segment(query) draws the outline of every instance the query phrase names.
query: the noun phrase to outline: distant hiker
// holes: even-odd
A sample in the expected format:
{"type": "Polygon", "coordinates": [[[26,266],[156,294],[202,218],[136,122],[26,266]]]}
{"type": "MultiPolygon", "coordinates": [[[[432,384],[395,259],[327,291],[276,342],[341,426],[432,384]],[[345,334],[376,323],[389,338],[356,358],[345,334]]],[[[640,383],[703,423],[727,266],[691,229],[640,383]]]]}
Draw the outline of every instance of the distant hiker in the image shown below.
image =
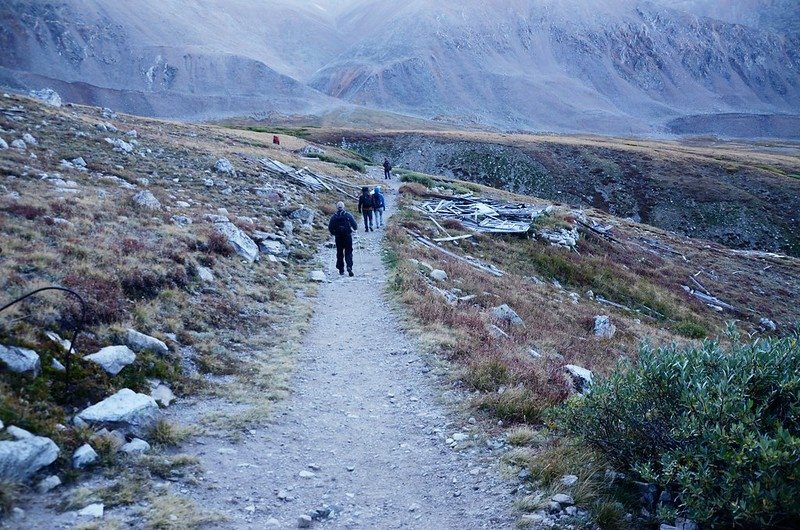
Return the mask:
{"type": "Polygon", "coordinates": [[[335,237],[337,256],[336,266],[340,275],[344,275],[345,262],[349,276],[353,276],[353,260],[352,231],[357,231],[357,223],[351,214],[345,210],[344,203],[340,201],[336,204],[337,212],[331,216],[329,223],[329,233],[335,237]]]}
{"type": "Polygon", "coordinates": [[[390,179],[391,177],[391,173],[392,166],[388,159],[389,158],[385,158],[383,162],[383,164],[385,179],[390,179]]]}
{"type": "Polygon", "coordinates": [[[362,187],[362,192],[359,197],[358,206],[358,210],[363,216],[365,231],[366,233],[374,229],[372,228],[373,220],[372,213],[373,209],[372,198],[369,193],[369,188],[365,186],[366,187],[362,187]]]}
{"type": "Polygon", "coordinates": [[[273,144],[278,145],[280,145],[280,139],[278,135],[273,135],[273,144]]]}
{"type": "Polygon", "coordinates": [[[377,228],[383,227],[383,213],[385,210],[385,200],[381,190],[380,186],[376,186],[372,196],[372,200],[375,224],[377,228]]]}

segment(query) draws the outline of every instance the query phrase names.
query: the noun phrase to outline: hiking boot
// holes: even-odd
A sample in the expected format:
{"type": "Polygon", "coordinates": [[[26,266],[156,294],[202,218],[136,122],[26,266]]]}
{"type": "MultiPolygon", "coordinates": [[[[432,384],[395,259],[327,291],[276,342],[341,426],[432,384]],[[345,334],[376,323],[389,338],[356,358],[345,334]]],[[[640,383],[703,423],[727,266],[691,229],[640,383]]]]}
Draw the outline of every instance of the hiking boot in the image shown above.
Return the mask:
{"type": "Polygon", "coordinates": [[[344,270],[342,269],[340,269],[339,272],[340,275],[344,275],[344,270]]]}
{"type": "Polygon", "coordinates": [[[348,275],[351,277],[355,276],[354,275],[354,274],[352,270],[353,269],[348,269],[348,275]]]}

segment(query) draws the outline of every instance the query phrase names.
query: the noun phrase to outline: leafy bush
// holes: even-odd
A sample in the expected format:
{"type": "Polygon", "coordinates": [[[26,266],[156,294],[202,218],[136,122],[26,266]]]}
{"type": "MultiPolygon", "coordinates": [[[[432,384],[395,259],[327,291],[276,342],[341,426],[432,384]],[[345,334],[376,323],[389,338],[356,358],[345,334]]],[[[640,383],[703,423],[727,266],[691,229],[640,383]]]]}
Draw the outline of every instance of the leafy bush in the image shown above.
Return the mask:
{"type": "Polygon", "coordinates": [[[707,341],[694,349],[680,350],[675,346],[654,350],[643,346],[637,365],[622,366],[606,380],[596,385],[588,396],[571,400],[560,410],[562,426],[568,431],[579,435],[623,469],[666,490],[677,492],[684,511],[692,518],[710,526],[797,528],[800,523],[800,405],[800,353],[797,334],[788,338],[755,341],[751,344],[735,343],[725,350],[716,342],[707,341]]]}

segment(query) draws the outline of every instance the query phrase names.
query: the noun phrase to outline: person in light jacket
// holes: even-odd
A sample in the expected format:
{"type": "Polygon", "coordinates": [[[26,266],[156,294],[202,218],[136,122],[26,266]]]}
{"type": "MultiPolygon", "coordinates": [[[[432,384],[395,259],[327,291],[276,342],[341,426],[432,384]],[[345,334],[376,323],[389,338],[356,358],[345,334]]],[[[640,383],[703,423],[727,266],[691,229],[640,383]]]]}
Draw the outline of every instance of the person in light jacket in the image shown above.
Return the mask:
{"type": "Polygon", "coordinates": [[[385,199],[381,191],[381,186],[376,186],[373,193],[372,197],[373,207],[373,214],[376,228],[381,228],[383,225],[383,213],[385,210],[385,199]]]}

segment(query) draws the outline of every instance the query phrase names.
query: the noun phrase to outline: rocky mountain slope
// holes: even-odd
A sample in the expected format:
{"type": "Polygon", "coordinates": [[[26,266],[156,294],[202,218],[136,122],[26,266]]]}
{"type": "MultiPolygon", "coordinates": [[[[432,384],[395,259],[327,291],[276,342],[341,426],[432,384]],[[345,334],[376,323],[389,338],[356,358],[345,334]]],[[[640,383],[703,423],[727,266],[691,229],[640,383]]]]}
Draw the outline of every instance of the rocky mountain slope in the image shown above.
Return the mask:
{"type": "MultiPolygon", "coordinates": [[[[428,177],[432,188],[413,183],[387,186],[387,204],[397,212],[385,229],[356,236],[357,277],[338,277],[320,287],[320,267],[333,273],[326,222],[336,200],[354,201],[339,190],[308,187],[308,173],[275,174],[276,162],[310,170],[345,190],[383,182],[343,164],[363,169],[363,159],[333,145],[309,144],[309,130],[256,132],[148,119],[89,106],[50,107],[26,97],[0,95],[0,288],[7,301],[44,285],[63,285],[80,293],[87,305],[87,322],[75,343],[70,375],[65,374],[67,339],[80,316],[80,305],[56,292],[29,298],[0,315],[0,525],[21,529],[80,525],[141,528],[265,527],[272,525],[359,523],[425,528],[426,513],[445,518],[444,526],[503,528],[507,503],[538,511],[520,523],[546,525],[591,517],[578,485],[556,487],[576,496],[554,507],[543,506],[554,492],[539,485],[518,446],[540,453],[547,445],[531,429],[547,408],[568,396],[567,364],[607,375],[620,357],[633,358],[643,339],[661,345],[719,335],[730,318],[738,320],[741,331],[762,336],[788,335],[800,317],[798,259],[703,243],[589,208],[578,209],[475,184],[428,177]],[[456,219],[435,222],[419,209],[423,201],[466,193],[537,205],[550,212],[530,223],[530,238],[474,233],[456,219]],[[455,421],[435,402],[439,396],[469,414],[455,421]],[[494,480],[494,469],[503,454],[513,485],[494,480]],[[293,389],[304,405],[275,407],[293,389]],[[579,227],[580,219],[607,228],[606,237],[579,227]],[[417,351],[404,326],[419,334],[426,351],[417,351]],[[388,316],[398,305],[383,299],[391,293],[409,312],[388,316]],[[337,313],[356,304],[361,308],[342,319],[337,313]],[[304,337],[315,304],[316,323],[304,337]],[[348,383],[347,393],[326,390],[348,383]],[[364,361],[352,363],[354,347],[364,361]]],[[[655,158],[696,158],[695,148],[651,143],[634,147],[655,158]]],[[[573,473],[580,484],[596,473],[583,462],[552,457],[560,465],[554,479],[573,473]]],[[[617,509],[619,519],[642,510],[636,505],[617,509]]],[[[587,161],[599,141],[586,139],[587,161]]]]}
{"type": "MultiPolygon", "coordinates": [[[[748,2],[746,7],[723,9],[708,2],[655,1],[504,2],[501,8],[478,1],[440,4],[417,0],[400,4],[389,1],[332,1],[304,4],[282,0],[263,2],[139,2],[135,5],[94,0],[63,0],[59,2],[24,2],[16,0],[0,6],[0,41],[5,51],[0,58],[0,83],[19,90],[51,86],[71,101],[99,103],[146,115],[201,118],[273,112],[310,115],[356,105],[463,125],[476,124],[507,129],[596,132],[617,134],[664,133],[670,119],[701,114],[694,127],[713,131],[717,114],[797,115],[800,108],[800,38],[794,30],[798,18],[791,2],[748,2]]],[[[727,132],[755,136],[784,135],[788,128],[771,128],[761,120],[727,132]]]]}

